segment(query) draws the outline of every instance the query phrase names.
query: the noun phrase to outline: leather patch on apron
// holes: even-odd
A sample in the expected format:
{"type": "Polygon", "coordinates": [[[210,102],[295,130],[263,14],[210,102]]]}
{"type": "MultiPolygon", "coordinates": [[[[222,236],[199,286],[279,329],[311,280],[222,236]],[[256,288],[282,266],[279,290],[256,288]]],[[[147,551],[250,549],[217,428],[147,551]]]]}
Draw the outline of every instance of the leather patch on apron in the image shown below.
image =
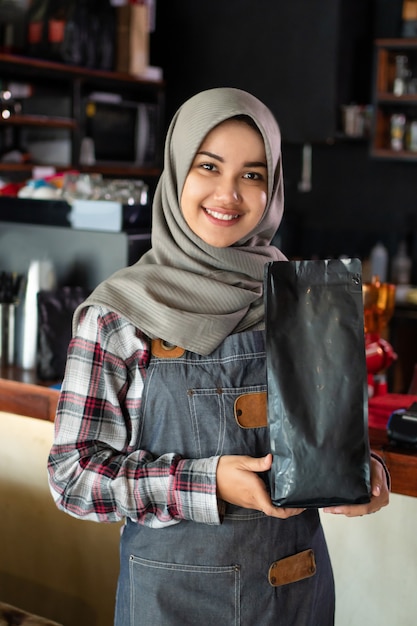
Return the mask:
{"type": "Polygon", "coordinates": [[[257,392],[252,393],[244,394],[236,398],[234,406],[234,410],[235,418],[239,426],[243,428],[252,428],[267,427],[267,392],[257,392]]]}
{"type": "Polygon", "coordinates": [[[299,553],[282,559],[277,561],[273,562],[268,571],[268,581],[273,587],[289,584],[313,576],[316,571],[316,565],[313,549],[308,549],[299,553]]]}
{"type": "Polygon", "coordinates": [[[153,339],[151,343],[151,347],[152,355],[158,358],[162,358],[166,359],[171,358],[178,358],[183,356],[185,352],[184,348],[170,344],[166,342],[161,339],[153,339]]]}

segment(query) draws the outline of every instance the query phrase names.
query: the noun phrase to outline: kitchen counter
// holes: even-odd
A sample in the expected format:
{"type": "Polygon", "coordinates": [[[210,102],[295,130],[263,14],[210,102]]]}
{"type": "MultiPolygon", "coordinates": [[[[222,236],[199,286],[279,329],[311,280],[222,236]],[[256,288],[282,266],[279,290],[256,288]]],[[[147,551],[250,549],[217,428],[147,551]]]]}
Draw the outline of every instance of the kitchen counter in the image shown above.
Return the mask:
{"type": "MultiPolygon", "coordinates": [[[[47,460],[53,439],[52,407],[44,404],[43,414],[40,420],[0,411],[0,502],[7,502],[6,513],[0,516],[0,536],[8,538],[2,544],[1,565],[2,574],[1,585],[2,599],[18,606],[33,607],[38,613],[51,615],[68,626],[80,624],[80,615],[84,618],[83,624],[106,626],[112,624],[119,563],[119,545],[121,524],[99,524],[89,521],[80,522],[58,510],[50,495],[46,472],[47,460]]],[[[353,518],[337,515],[321,514],[335,575],[336,593],[336,625],[347,626],[368,624],[372,626],[415,625],[415,582],[417,578],[417,535],[414,528],[417,515],[417,498],[392,493],[389,505],[376,514],[353,518]]],[[[404,461],[410,484],[416,484],[417,466],[416,456],[401,454],[399,459],[385,456],[384,432],[380,431],[370,436],[376,447],[380,446],[391,469],[394,488],[401,491],[401,470],[397,476],[397,460],[404,461]]],[[[58,392],[27,383],[0,380],[0,406],[5,400],[4,389],[32,402],[35,396],[58,398],[58,392]]]]}
{"type": "Polygon", "coordinates": [[[381,456],[385,462],[391,475],[391,492],[413,497],[417,497],[417,449],[410,449],[390,443],[385,429],[369,428],[369,432],[370,442],[372,450],[381,456]]]}
{"type": "Polygon", "coordinates": [[[59,395],[59,391],[51,388],[46,384],[39,384],[33,372],[26,370],[20,370],[16,368],[7,368],[7,370],[2,369],[0,373],[0,411],[46,420],[53,422],[55,418],[55,414],[59,395]]]}

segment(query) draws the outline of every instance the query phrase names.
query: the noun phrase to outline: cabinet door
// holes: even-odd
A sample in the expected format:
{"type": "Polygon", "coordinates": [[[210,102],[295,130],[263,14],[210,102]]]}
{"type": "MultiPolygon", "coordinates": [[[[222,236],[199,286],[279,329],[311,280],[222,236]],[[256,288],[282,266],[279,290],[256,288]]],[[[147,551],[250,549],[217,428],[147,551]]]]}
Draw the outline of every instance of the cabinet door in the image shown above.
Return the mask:
{"type": "Polygon", "coordinates": [[[160,2],[157,8],[157,26],[152,44],[156,62],[163,66],[167,83],[167,110],[169,118],[185,98],[202,89],[220,86],[231,86],[247,89],[265,101],[271,108],[279,121],[284,139],[293,142],[307,142],[324,141],[334,136],[337,126],[341,91],[350,91],[352,60],[357,51],[352,44],[358,41],[357,29],[365,24],[354,16],[364,14],[370,3],[366,0],[213,0],[207,4],[190,0],[179,2],[160,2]],[[340,89],[339,70],[342,51],[344,88],[340,89]],[[173,49],[165,45],[169,35],[174,43],[173,49]],[[347,39],[342,43],[341,32],[347,39]]]}

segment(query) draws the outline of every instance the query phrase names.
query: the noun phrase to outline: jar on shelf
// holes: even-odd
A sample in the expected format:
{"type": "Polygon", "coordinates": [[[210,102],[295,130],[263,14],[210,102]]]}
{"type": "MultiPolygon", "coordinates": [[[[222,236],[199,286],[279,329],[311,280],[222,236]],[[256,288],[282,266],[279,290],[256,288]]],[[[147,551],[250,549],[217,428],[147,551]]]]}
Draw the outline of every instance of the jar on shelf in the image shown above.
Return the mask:
{"type": "Polygon", "coordinates": [[[406,149],[413,152],[417,152],[417,119],[412,119],[407,123],[406,138],[406,149]]]}
{"type": "Polygon", "coordinates": [[[400,54],[395,56],[395,76],[393,86],[393,93],[397,96],[401,96],[407,93],[408,89],[408,82],[411,76],[411,73],[409,67],[409,61],[407,55],[400,54]]]}
{"type": "Polygon", "coordinates": [[[406,118],[405,114],[401,113],[396,113],[391,115],[390,122],[390,145],[392,150],[396,151],[400,151],[404,149],[405,134],[406,128],[406,118]]]}

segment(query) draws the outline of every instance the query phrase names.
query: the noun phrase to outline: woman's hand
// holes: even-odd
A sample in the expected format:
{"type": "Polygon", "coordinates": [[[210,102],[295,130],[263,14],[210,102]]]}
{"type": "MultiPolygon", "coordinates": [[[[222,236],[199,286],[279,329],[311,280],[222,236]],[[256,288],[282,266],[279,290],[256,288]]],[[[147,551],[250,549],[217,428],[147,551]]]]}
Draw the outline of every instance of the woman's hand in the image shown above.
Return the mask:
{"type": "Polygon", "coordinates": [[[371,499],[369,503],[358,505],[348,505],[328,507],[322,508],[323,512],[338,514],[342,514],[351,517],[360,516],[379,511],[383,507],[388,505],[389,501],[389,490],[386,473],[382,464],[371,456],[371,499]]]}
{"type": "Polygon", "coordinates": [[[301,508],[284,508],[274,506],[268,493],[264,482],[258,474],[270,470],[273,456],[269,454],[264,457],[258,458],[248,456],[232,455],[221,456],[218,463],[217,472],[217,494],[219,498],[227,502],[241,507],[263,511],[265,515],[285,519],[299,514],[305,510],[301,508]]]}

